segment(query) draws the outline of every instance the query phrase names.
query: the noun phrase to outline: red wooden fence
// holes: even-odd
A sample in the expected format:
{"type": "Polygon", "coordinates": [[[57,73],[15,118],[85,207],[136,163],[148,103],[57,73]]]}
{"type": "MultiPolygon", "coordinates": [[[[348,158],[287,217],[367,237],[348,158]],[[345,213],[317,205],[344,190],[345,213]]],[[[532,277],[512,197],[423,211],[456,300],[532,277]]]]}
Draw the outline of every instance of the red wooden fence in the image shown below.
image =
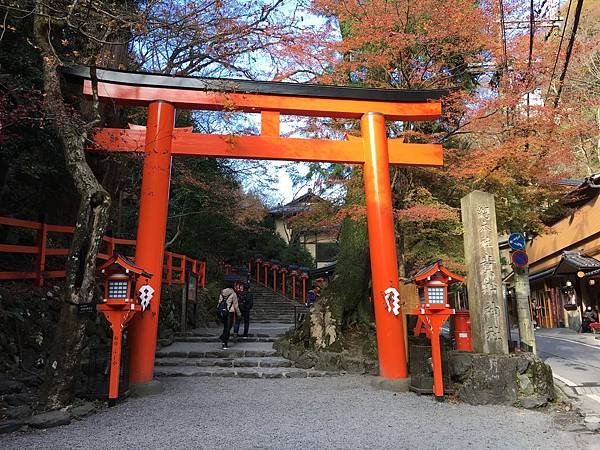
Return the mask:
{"type": "MultiPolygon", "coordinates": [[[[56,248],[48,247],[48,233],[72,234],[75,230],[73,226],[53,225],[40,222],[36,222],[5,217],[0,217],[0,225],[36,230],[36,245],[22,245],[0,244],[0,253],[27,254],[34,256],[32,271],[0,271],[0,280],[12,280],[35,279],[37,286],[43,286],[45,279],[62,278],[66,276],[66,270],[46,270],[47,257],[56,256],[68,256],[69,248],[56,248]]],[[[206,262],[190,258],[185,255],[169,252],[165,252],[165,260],[163,276],[163,282],[170,284],[184,284],[186,271],[189,270],[198,275],[198,284],[205,288],[206,278],[206,262]]],[[[135,247],[137,241],[104,236],[103,240],[105,244],[105,251],[98,253],[98,260],[107,260],[115,254],[117,245],[135,247]]]]}

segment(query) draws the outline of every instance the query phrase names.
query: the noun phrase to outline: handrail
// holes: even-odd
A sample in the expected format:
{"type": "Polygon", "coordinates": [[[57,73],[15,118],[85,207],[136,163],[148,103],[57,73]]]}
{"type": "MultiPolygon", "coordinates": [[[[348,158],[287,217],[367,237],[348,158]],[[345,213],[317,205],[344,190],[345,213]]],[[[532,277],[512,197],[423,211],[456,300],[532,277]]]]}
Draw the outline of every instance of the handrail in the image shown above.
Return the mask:
{"type": "MultiPolygon", "coordinates": [[[[0,271],[0,280],[14,280],[35,279],[38,287],[44,286],[44,279],[63,278],[67,275],[65,269],[49,271],[45,270],[47,257],[54,256],[65,256],[69,254],[69,248],[56,248],[47,246],[48,233],[55,233],[72,234],[76,228],[72,226],[45,224],[45,222],[37,222],[0,216],[0,225],[35,230],[36,234],[35,239],[37,245],[19,245],[0,243],[0,253],[27,254],[35,256],[32,271],[0,271]]],[[[187,270],[197,275],[199,286],[206,287],[206,261],[194,259],[182,254],[165,251],[166,262],[163,266],[163,282],[169,284],[184,284],[187,270]],[[173,260],[179,264],[174,265],[173,260]]],[[[98,260],[108,260],[115,254],[117,245],[135,247],[135,240],[103,236],[103,242],[107,244],[105,251],[100,251],[97,256],[98,260]]]]}

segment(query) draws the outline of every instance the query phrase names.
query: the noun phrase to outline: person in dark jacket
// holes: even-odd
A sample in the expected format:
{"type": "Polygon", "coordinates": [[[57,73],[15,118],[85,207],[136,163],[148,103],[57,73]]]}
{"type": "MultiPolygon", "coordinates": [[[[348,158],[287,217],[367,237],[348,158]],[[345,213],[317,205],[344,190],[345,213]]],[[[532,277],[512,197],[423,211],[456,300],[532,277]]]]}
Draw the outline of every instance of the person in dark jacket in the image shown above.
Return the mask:
{"type": "MultiPolygon", "coordinates": [[[[241,284],[238,293],[238,298],[239,306],[241,313],[241,317],[244,322],[244,330],[243,337],[246,338],[248,337],[249,326],[250,320],[250,313],[253,306],[253,296],[248,285],[245,286],[241,284]]],[[[239,335],[240,321],[239,319],[235,324],[234,329],[234,334],[239,335]]]]}

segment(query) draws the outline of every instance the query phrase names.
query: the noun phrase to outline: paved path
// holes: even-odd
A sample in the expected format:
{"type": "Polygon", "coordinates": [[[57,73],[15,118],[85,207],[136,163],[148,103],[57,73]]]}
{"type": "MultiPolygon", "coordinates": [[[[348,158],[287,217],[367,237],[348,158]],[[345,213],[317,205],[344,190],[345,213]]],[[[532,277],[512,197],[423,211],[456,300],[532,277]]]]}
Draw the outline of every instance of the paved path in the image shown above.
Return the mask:
{"type": "Polygon", "coordinates": [[[488,407],[436,402],[430,397],[420,397],[413,393],[399,394],[376,390],[370,386],[370,377],[344,376],[335,378],[258,380],[229,378],[165,379],[166,391],[158,396],[134,399],[68,426],[47,430],[0,437],[0,449],[57,449],[70,448],[93,449],[122,448],[181,449],[196,448],[335,449],[349,448],[432,449],[516,449],[549,448],[574,449],[593,448],[590,434],[562,431],[548,414],[499,406],[488,407]]]}
{"type": "Polygon", "coordinates": [[[538,355],[552,367],[554,376],[563,386],[565,391],[574,398],[585,413],[600,415],[600,340],[596,340],[593,334],[579,334],[567,328],[560,329],[542,329],[536,331],[536,339],[538,355]]]}

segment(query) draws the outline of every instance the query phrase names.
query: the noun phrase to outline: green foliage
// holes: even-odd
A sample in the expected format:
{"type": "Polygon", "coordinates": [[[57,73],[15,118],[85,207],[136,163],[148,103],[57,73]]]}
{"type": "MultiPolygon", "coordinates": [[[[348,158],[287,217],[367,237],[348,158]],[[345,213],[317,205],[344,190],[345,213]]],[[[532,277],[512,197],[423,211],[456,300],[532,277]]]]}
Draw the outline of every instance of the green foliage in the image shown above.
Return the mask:
{"type": "MultiPolygon", "coordinates": [[[[343,221],[340,233],[339,248],[335,277],[328,287],[321,293],[322,298],[327,299],[327,303],[333,312],[342,331],[349,325],[356,324],[364,324],[371,325],[373,321],[373,307],[367,300],[369,296],[370,266],[368,236],[366,219],[360,218],[346,217],[343,221]]],[[[362,171],[356,168],[352,174],[348,187],[345,208],[364,205],[364,197],[362,171]]]]}

